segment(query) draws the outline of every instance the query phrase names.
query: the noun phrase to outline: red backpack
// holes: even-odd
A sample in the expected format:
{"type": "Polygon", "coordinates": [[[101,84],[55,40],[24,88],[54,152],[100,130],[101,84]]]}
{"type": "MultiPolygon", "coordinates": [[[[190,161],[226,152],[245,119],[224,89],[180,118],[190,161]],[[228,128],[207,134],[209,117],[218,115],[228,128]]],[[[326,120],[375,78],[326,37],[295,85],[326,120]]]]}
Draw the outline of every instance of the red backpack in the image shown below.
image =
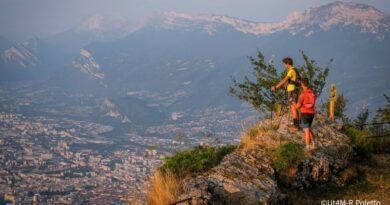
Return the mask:
{"type": "Polygon", "coordinates": [[[308,89],[308,90],[304,92],[304,98],[302,107],[306,109],[312,109],[314,110],[316,99],[316,97],[314,93],[311,89],[308,89]]]}

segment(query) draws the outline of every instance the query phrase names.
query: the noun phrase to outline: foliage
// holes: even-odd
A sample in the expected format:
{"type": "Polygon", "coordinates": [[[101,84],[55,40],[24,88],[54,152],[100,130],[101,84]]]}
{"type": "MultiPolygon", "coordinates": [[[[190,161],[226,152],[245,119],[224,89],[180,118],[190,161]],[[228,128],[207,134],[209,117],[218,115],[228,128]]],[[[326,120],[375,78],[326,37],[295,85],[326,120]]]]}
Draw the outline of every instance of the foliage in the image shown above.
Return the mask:
{"type": "Polygon", "coordinates": [[[353,119],[353,124],[356,124],[354,125],[361,128],[359,129],[362,129],[364,124],[367,124],[368,119],[369,115],[369,113],[368,109],[366,109],[364,110],[358,114],[358,115],[354,121],[353,119]]]}
{"type": "Polygon", "coordinates": [[[321,201],[327,198],[335,198],[345,200],[375,199],[379,201],[383,204],[389,204],[388,190],[390,189],[390,179],[389,175],[390,171],[389,160],[390,160],[389,155],[375,155],[373,158],[373,163],[363,165],[358,162],[350,164],[350,167],[356,167],[356,172],[357,176],[343,186],[338,185],[331,183],[318,185],[304,190],[298,190],[287,187],[280,186],[283,192],[287,194],[289,204],[293,205],[314,204],[320,204],[321,201]]]}
{"type": "Polygon", "coordinates": [[[206,171],[220,163],[224,156],[234,151],[236,147],[232,145],[228,145],[218,148],[206,146],[198,146],[191,150],[187,150],[177,153],[173,156],[166,159],[164,165],[160,169],[163,173],[167,172],[171,172],[179,177],[183,177],[199,173],[206,171]]]}
{"type": "MultiPolygon", "coordinates": [[[[346,107],[348,103],[348,99],[343,96],[345,95],[341,94],[337,94],[335,104],[334,113],[335,119],[341,119],[342,121],[346,121],[347,119],[346,115],[345,114],[346,107]]],[[[323,110],[327,110],[326,111],[329,117],[330,98],[329,100],[322,105],[323,110]]]]}
{"type": "Polygon", "coordinates": [[[276,149],[274,154],[275,160],[273,164],[275,169],[279,171],[290,167],[295,164],[304,157],[304,153],[302,147],[298,144],[295,142],[288,142],[286,143],[281,145],[276,149]]]}
{"type": "MultiPolygon", "coordinates": [[[[253,73],[254,80],[249,79],[249,77],[245,76],[243,82],[238,82],[236,79],[232,78],[233,84],[230,88],[230,94],[237,97],[241,100],[245,101],[251,104],[254,109],[259,112],[271,111],[275,111],[277,104],[286,99],[286,92],[272,92],[270,87],[274,86],[282,80],[286,74],[285,70],[281,73],[278,72],[274,65],[273,60],[267,63],[263,54],[259,50],[256,58],[253,57],[249,57],[250,62],[253,67],[253,73]]],[[[329,64],[324,68],[317,66],[316,62],[308,57],[302,50],[301,53],[305,63],[303,66],[296,66],[297,69],[303,77],[309,78],[313,91],[319,96],[324,88],[329,71],[329,64]]]]}
{"type": "Polygon", "coordinates": [[[351,141],[351,145],[354,151],[354,159],[358,161],[362,161],[368,160],[371,158],[372,150],[372,140],[368,137],[372,134],[367,130],[362,130],[352,125],[348,124],[344,124],[342,129],[341,131],[349,137],[351,141]]]}
{"type": "Polygon", "coordinates": [[[389,96],[385,94],[384,96],[386,100],[387,104],[383,107],[378,109],[376,114],[375,119],[377,122],[389,122],[390,120],[390,98],[389,96]]]}
{"type": "Polygon", "coordinates": [[[301,54],[304,60],[304,65],[302,66],[296,66],[296,68],[300,73],[301,77],[303,78],[305,77],[309,79],[311,89],[312,89],[318,98],[321,94],[323,89],[326,83],[326,79],[329,73],[329,66],[332,61],[333,63],[333,59],[330,59],[326,67],[324,68],[320,67],[317,65],[315,60],[311,59],[302,51],[301,50],[301,54]]]}
{"type": "Polygon", "coordinates": [[[279,82],[283,78],[278,73],[272,61],[269,63],[266,62],[263,54],[259,51],[256,58],[252,57],[248,57],[253,67],[253,74],[255,81],[250,80],[247,76],[244,77],[244,81],[240,84],[236,79],[232,78],[233,85],[230,89],[230,93],[238,98],[251,104],[256,111],[261,112],[274,110],[274,106],[275,102],[281,102],[284,98],[284,92],[275,93],[271,91],[271,87],[279,82]]]}
{"type": "MultiPolygon", "coordinates": [[[[355,160],[368,162],[371,159],[372,153],[385,153],[388,148],[389,141],[386,137],[381,137],[371,138],[371,136],[380,136],[389,131],[381,125],[373,125],[363,126],[363,124],[367,124],[369,117],[369,113],[368,109],[364,109],[352,122],[351,124],[350,120],[345,120],[341,131],[348,136],[351,140],[351,144],[354,150],[354,156],[355,160]]],[[[374,122],[379,122],[377,120],[386,121],[386,112],[389,113],[390,104],[378,109],[374,122]]],[[[387,101],[389,102],[390,98],[385,95],[387,101]]]]}

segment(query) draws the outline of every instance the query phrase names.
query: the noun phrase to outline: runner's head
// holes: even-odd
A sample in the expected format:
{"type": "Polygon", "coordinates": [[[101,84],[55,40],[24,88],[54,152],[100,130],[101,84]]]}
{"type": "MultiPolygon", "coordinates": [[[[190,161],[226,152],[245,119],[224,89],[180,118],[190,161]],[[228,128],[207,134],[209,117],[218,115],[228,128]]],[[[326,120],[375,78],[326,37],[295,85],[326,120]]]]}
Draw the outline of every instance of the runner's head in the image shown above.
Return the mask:
{"type": "Polygon", "coordinates": [[[301,85],[304,89],[305,88],[309,87],[309,79],[306,77],[305,77],[301,79],[301,85]]]}
{"type": "Polygon", "coordinates": [[[283,59],[282,62],[283,62],[286,69],[287,69],[292,66],[293,66],[293,59],[289,57],[287,57],[283,59]]]}

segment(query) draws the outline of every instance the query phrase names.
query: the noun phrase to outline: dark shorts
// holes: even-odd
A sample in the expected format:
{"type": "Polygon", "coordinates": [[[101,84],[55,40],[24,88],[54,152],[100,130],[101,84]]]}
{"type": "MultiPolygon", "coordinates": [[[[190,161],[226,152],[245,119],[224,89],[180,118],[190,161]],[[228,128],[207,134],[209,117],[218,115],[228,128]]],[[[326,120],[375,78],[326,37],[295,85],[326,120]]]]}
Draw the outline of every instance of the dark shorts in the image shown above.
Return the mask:
{"type": "Polygon", "coordinates": [[[297,102],[297,98],[298,96],[296,90],[288,92],[288,104],[291,105],[297,102]]]}
{"type": "Polygon", "coordinates": [[[310,128],[312,124],[314,118],[314,114],[308,114],[302,113],[301,116],[301,128],[310,128]]]}

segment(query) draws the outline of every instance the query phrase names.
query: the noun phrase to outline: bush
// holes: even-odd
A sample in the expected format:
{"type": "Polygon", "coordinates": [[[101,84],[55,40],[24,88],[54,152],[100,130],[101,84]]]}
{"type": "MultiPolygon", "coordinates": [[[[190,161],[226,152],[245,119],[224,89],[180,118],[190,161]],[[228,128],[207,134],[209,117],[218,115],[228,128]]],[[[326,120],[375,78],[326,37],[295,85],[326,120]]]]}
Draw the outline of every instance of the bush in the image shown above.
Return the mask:
{"type": "Polygon", "coordinates": [[[184,177],[190,175],[192,175],[206,171],[219,164],[223,157],[230,153],[234,151],[236,147],[232,145],[228,145],[223,147],[218,148],[205,146],[198,146],[191,150],[187,150],[177,153],[173,156],[166,159],[164,165],[160,169],[163,173],[170,172],[174,174],[179,177],[184,177]]]}
{"type": "Polygon", "coordinates": [[[348,124],[347,124],[343,126],[342,131],[342,132],[350,138],[352,147],[353,147],[354,153],[354,159],[358,161],[371,159],[372,149],[372,144],[373,146],[372,140],[367,136],[370,136],[370,132],[366,130],[360,130],[353,126],[348,124]]]}
{"type": "Polygon", "coordinates": [[[302,159],[304,157],[304,153],[303,150],[300,145],[294,142],[289,142],[279,146],[275,151],[274,155],[274,159],[275,159],[273,164],[275,169],[278,171],[286,169],[292,166],[302,159]]]}

